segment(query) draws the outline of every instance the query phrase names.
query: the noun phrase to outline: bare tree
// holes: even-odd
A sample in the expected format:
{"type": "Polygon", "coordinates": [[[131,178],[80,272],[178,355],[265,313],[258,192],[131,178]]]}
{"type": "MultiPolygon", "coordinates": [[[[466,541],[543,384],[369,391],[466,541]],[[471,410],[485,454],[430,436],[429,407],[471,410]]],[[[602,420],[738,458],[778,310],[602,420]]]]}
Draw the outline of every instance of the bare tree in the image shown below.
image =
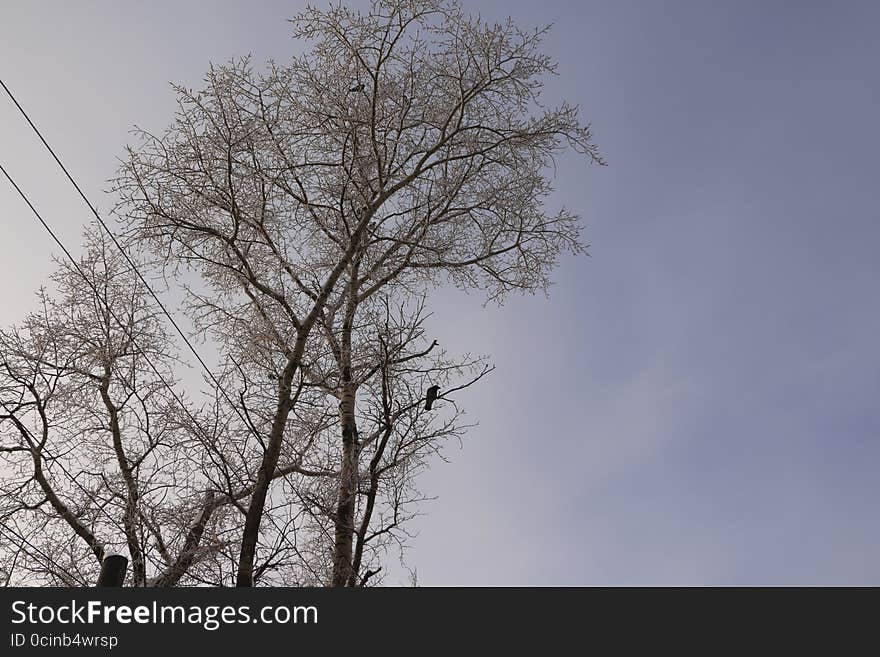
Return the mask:
{"type": "Polygon", "coordinates": [[[206,382],[212,395],[197,406],[178,392],[177,359],[169,336],[140,279],[100,233],[88,232],[86,254],[78,264],[63,264],[54,278],[58,295],[40,292],[41,309],[0,335],[0,467],[10,474],[0,488],[0,548],[6,557],[2,580],[77,585],[93,582],[99,562],[109,550],[125,549],[132,558],[132,585],[305,585],[364,586],[382,582],[385,557],[408,542],[407,524],[423,499],[416,477],[451,439],[461,439],[468,429],[455,395],[491,370],[485,358],[444,353],[427,326],[426,300],[434,286],[446,283],[483,290],[491,302],[511,292],[545,290],[560,252],[581,250],[578,217],[564,209],[548,210],[555,156],[569,148],[602,163],[573,106],[544,107],[541,82],[555,67],[539,48],[545,30],[522,31],[512,23],[489,24],[445,0],[375,1],[368,12],[310,8],[293,18],[294,35],[311,43],[310,51],[282,66],[272,63],[259,72],[245,59],[211,69],[200,92],[177,86],[178,112],[168,131],[155,135],[141,130],[114,184],[120,200],[117,210],[130,245],[189,292],[187,310],[198,332],[207,332],[219,348],[221,364],[206,382]]]}
{"type": "MultiPolygon", "coordinates": [[[[485,290],[489,299],[500,299],[509,291],[545,289],[560,251],[580,251],[578,218],[568,210],[549,211],[550,171],[556,156],[568,147],[601,164],[589,132],[573,106],[544,107],[540,102],[543,80],[555,67],[539,48],[545,30],[522,31],[510,21],[495,25],[466,14],[457,3],[440,0],[376,1],[365,14],[337,6],[324,10],[310,8],[293,18],[294,35],[313,44],[306,54],[258,73],[247,59],[211,69],[201,91],[177,87],[178,112],[170,128],[160,135],[140,130],[141,142],[130,149],[115,186],[122,200],[118,210],[130,237],[150,246],[158,263],[173,271],[197,270],[206,285],[192,295],[191,311],[230,357],[240,390],[261,388],[261,395],[240,395],[236,402],[248,420],[251,446],[258,445],[259,462],[245,507],[236,579],[238,586],[254,585],[256,553],[270,489],[286,445],[303,445],[288,423],[305,390],[324,386],[338,397],[340,437],[336,447],[334,522],[332,584],[355,584],[368,533],[354,525],[354,501],[361,493],[356,455],[365,453],[358,436],[356,394],[363,382],[354,377],[355,350],[379,340],[357,340],[358,314],[377,297],[418,295],[442,281],[485,290]],[[333,381],[315,380],[309,367],[328,346],[337,368],[333,381]],[[266,388],[266,372],[273,374],[271,395],[266,388]]],[[[372,364],[385,380],[395,359],[386,353],[372,364]]]]}
{"type": "MultiPolygon", "coordinates": [[[[0,464],[4,477],[0,489],[0,547],[12,565],[4,580],[87,586],[95,581],[101,560],[108,553],[122,549],[131,556],[133,586],[174,586],[182,581],[199,582],[202,570],[214,571],[223,552],[233,541],[225,537],[236,516],[229,511],[251,494],[252,482],[246,477],[231,478],[223,455],[234,442],[216,408],[192,409],[176,389],[173,371],[178,362],[162,318],[133,269],[102,231],[87,231],[85,255],[77,262],[60,261],[53,279],[55,294],[40,290],[40,310],[29,314],[22,324],[0,332],[0,464]]],[[[275,475],[280,477],[300,469],[299,463],[286,463],[275,475]]]]}
{"type": "Polygon", "coordinates": [[[172,368],[176,360],[162,322],[147,302],[146,293],[130,268],[100,232],[89,231],[86,253],[78,263],[62,262],[53,277],[57,295],[40,290],[40,311],[29,314],[22,325],[0,332],[0,423],[5,478],[0,493],[3,503],[3,532],[23,556],[18,565],[66,584],[92,584],[103,555],[122,546],[131,556],[133,586],[145,586],[150,566],[171,567],[176,542],[162,533],[170,528],[165,515],[179,514],[186,506],[189,478],[179,462],[193,444],[180,429],[180,401],[173,389],[172,368]]]}

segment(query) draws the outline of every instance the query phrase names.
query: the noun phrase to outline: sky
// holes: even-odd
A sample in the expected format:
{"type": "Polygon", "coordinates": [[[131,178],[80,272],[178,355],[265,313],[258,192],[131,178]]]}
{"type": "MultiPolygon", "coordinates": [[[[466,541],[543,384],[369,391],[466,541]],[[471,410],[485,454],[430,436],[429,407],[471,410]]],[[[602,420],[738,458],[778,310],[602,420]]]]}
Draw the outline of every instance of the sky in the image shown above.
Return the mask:
{"type": "MultiPolygon", "coordinates": [[[[440,290],[433,297],[433,332],[445,348],[490,354],[497,370],[460,399],[477,426],[422,478],[424,491],[437,499],[424,505],[407,558],[421,585],[880,585],[880,348],[878,116],[880,112],[880,2],[649,2],[473,1],[464,4],[488,18],[512,17],[522,26],[554,24],[546,51],[559,62],[558,75],[547,82],[547,98],[578,103],[609,166],[601,169],[569,156],[559,161],[554,202],[581,213],[590,255],[562,259],[549,296],[511,297],[502,308],[482,306],[482,297],[440,290]]],[[[133,124],[161,131],[175,110],[170,81],[197,87],[209,64],[252,53],[256,61],[285,58],[299,49],[286,22],[299,2],[43,1],[0,5],[0,73],[100,211],[114,205],[105,191],[133,124]]],[[[0,97],[0,158],[68,246],[76,247],[89,213],[8,101],[0,97]]],[[[17,321],[34,305],[34,291],[45,282],[57,249],[5,181],[0,180],[0,326],[17,321]]]]}

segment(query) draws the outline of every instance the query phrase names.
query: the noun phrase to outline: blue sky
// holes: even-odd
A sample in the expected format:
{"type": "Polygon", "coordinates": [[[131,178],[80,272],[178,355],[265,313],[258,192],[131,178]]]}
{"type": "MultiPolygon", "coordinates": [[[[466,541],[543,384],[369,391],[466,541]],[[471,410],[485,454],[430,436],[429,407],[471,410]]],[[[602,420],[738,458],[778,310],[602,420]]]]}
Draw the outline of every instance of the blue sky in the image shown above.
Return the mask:
{"type": "MultiPolygon", "coordinates": [[[[481,298],[443,291],[434,296],[436,338],[451,349],[491,353],[498,370],[462,401],[480,425],[424,478],[425,489],[439,499],[425,506],[408,558],[423,584],[599,584],[880,584],[880,524],[876,512],[880,489],[880,285],[878,182],[880,94],[880,4],[873,2],[466,2],[489,18],[511,15],[522,25],[555,24],[546,47],[559,63],[559,75],[548,82],[547,96],[579,103],[610,166],[601,170],[569,157],[559,163],[556,201],[582,213],[592,256],[563,259],[550,297],[511,298],[503,308],[481,308],[481,298]]],[[[284,22],[298,3],[42,2],[6,4],[0,10],[0,71],[95,202],[106,210],[113,200],[103,194],[132,124],[161,130],[174,110],[169,80],[196,86],[208,63],[247,53],[281,60],[296,47],[284,22]]],[[[89,215],[7,103],[0,101],[0,157],[67,242],[74,246],[89,215]]],[[[20,319],[51,268],[49,240],[5,184],[0,186],[0,274],[6,278],[0,324],[20,319]]]]}

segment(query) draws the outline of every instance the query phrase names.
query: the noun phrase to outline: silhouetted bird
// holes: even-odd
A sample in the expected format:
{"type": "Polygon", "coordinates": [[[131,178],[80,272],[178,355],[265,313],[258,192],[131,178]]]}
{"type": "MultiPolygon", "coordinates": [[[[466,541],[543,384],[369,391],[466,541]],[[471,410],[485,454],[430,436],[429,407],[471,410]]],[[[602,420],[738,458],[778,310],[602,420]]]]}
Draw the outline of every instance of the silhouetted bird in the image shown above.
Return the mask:
{"type": "Polygon", "coordinates": [[[440,386],[434,385],[429,387],[427,391],[425,410],[431,410],[433,402],[437,399],[438,395],[439,387],[440,386]]]}
{"type": "Polygon", "coordinates": [[[365,87],[364,83],[360,83],[355,86],[348,89],[349,92],[354,92],[363,91],[365,87]]]}

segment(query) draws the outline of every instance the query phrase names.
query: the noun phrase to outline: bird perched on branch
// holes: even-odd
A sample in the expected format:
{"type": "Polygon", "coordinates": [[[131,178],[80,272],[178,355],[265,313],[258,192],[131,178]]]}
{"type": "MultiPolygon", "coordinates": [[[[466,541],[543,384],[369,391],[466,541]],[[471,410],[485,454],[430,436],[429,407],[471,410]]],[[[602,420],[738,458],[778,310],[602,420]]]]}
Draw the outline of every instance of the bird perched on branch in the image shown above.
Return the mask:
{"type": "Polygon", "coordinates": [[[435,385],[429,387],[427,391],[425,410],[431,410],[433,402],[437,399],[439,390],[439,386],[435,385]]]}
{"type": "Polygon", "coordinates": [[[365,87],[364,83],[358,83],[358,84],[348,89],[349,92],[354,92],[363,91],[365,87]]]}

